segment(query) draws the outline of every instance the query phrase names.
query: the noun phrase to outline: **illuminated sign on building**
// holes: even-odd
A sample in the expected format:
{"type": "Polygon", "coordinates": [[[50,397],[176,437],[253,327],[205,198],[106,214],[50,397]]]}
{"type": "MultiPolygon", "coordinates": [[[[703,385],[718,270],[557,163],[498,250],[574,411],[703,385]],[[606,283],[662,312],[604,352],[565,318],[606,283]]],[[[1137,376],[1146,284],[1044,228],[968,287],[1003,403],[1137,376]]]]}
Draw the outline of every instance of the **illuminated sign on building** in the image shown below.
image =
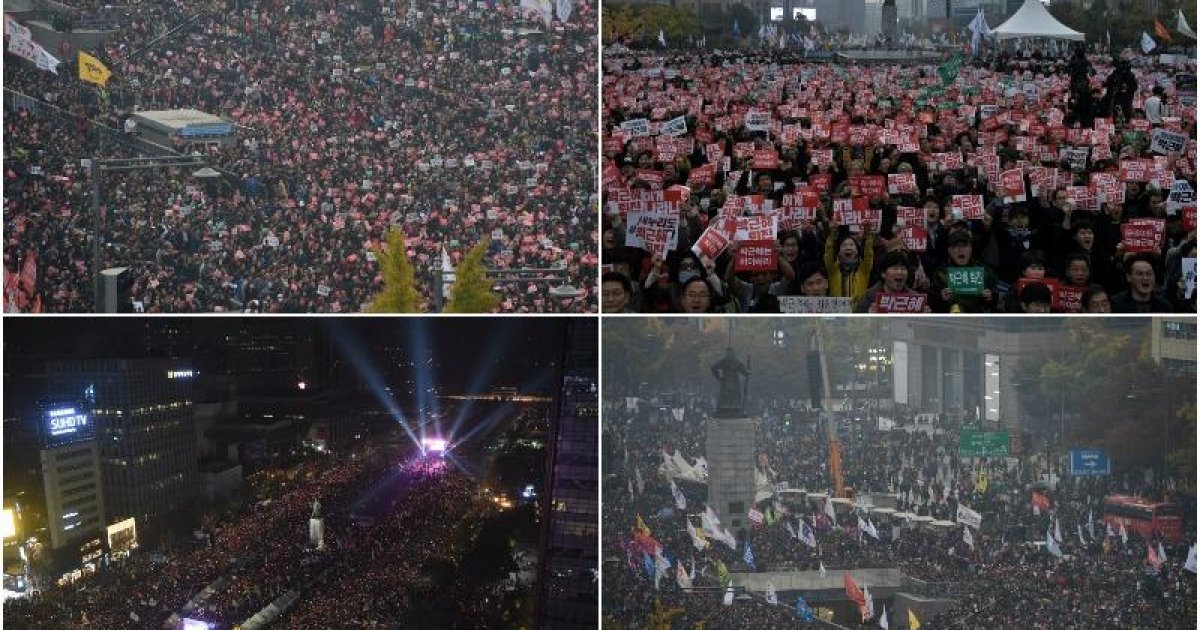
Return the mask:
{"type": "Polygon", "coordinates": [[[167,372],[167,379],[187,379],[192,378],[196,373],[192,370],[172,370],[167,372]]]}
{"type": "Polygon", "coordinates": [[[85,428],[88,424],[88,417],[86,413],[78,412],[75,407],[65,407],[46,410],[46,417],[50,435],[57,437],[77,433],[81,428],[85,428]]]}

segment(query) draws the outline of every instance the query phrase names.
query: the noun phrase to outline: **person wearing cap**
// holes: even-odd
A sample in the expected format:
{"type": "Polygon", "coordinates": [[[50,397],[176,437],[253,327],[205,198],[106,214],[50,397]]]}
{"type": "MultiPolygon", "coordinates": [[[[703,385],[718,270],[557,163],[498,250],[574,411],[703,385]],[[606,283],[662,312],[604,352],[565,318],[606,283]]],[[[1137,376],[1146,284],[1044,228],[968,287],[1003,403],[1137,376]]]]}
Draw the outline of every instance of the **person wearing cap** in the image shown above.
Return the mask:
{"type": "Polygon", "coordinates": [[[948,258],[946,265],[936,270],[933,275],[930,293],[931,310],[940,313],[958,312],[971,313],[987,313],[995,311],[996,295],[994,290],[996,281],[994,272],[987,266],[977,260],[973,253],[974,248],[969,230],[959,228],[951,231],[947,240],[948,258]],[[975,295],[956,293],[949,285],[949,277],[952,270],[973,267],[982,268],[984,273],[984,288],[981,294],[975,295]]]}
{"type": "Polygon", "coordinates": [[[1156,257],[1146,251],[1128,256],[1123,264],[1129,289],[1111,298],[1112,313],[1164,313],[1173,311],[1171,304],[1158,292],[1156,284],[1156,257]]]}

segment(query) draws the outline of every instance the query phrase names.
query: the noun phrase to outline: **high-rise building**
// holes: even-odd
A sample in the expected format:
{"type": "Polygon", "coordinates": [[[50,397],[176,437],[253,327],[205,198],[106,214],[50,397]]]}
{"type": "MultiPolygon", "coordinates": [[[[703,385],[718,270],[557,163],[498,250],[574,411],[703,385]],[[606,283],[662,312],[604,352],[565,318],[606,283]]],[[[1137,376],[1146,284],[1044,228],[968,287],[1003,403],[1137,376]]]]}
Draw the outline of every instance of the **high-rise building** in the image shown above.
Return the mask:
{"type": "Polygon", "coordinates": [[[42,408],[39,420],[39,431],[41,435],[40,461],[46,510],[46,520],[52,550],[59,550],[71,544],[99,536],[106,525],[98,447],[95,440],[93,419],[82,397],[78,400],[61,404],[51,404],[42,408]]]}
{"type": "Polygon", "coordinates": [[[74,359],[49,362],[48,388],[57,399],[81,399],[91,410],[103,484],[104,514],[109,522],[135,517],[140,523],[191,505],[198,492],[197,442],[194,428],[192,386],[195,373],[189,361],[166,359],[74,359]]]}
{"type": "Polygon", "coordinates": [[[595,628],[598,597],[598,520],[599,504],[598,481],[598,329],[595,320],[572,319],[567,327],[557,404],[548,445],[547,498],[542,505],[540,557],[537,583],[538,593],[537,624],[539,628],[595,628]]]}

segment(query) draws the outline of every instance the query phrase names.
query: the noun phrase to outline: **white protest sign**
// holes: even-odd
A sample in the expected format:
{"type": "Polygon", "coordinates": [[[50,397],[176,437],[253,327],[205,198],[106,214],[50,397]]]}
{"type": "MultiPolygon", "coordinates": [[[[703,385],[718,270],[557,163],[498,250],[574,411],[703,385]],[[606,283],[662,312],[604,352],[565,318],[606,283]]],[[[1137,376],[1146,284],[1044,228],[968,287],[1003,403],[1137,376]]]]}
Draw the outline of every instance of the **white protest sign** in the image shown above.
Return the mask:
{"type": "Polygon", "coordinates": [[[1187,141],[1187,134],[1174,132],[1163,128],[1153,130],[1151,139],[1150,152],[1168,155],[1181,152],[1186,145],[1187,141]]]}
{"type": "Polygon", "coordinates": [[[620,127],[622,134],[625,138],[648,136],[650,135],[649,122],[647,118],[639,118],[626,121],[621,123],[620,127]]]}
{"type": "Polygon", "coordinates": [[[957,512],[957,522],[967,525],[976,529],[979,529],[981,522],[981,514],[960,503],[957,512]]]}
{"type": "Polygon", "coordinates": [[[1185,283],[1185,299],[1192,299],[1195,294],[1196,286],[1196,274],[1197,260],[1194,256],[1182,259],[1182,273],[1185,283]]]}
{"type": "Polygon", "coordinates": [[[680,116],[662,123],[660,129],[660,134],[666,136],[675,137],[684,136],[687,132],[687,125],[685,116],[680,116]]]}
{"type": "Polygon", "coordinates": [[[852,313],[852,299],[848,297],[806,296],[796,296],[779,296],[780,312],[785,313],[817,314],[836,313],[852,313]]]}

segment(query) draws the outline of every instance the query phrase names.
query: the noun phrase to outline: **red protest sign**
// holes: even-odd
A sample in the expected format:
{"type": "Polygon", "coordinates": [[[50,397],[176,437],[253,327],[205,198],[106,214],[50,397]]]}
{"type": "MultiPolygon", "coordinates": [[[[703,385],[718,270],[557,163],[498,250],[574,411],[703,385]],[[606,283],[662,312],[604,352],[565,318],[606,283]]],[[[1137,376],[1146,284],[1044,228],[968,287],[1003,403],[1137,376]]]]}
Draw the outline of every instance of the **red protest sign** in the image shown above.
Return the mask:
{"type": "Polygon", "coordinates": [[[773,170],[778,168],[779,164],[779,157],[777,152],[773,149],[758,149],[753,152],[753,156],[751,162],[751,167],[756,170],[773,170]]]}
{"type": "Polygon", "coordinates": [[[877,313],[917,313],[925,311],[926,294],[914,292],[889,292],[881,291],[876,294],[875,309],[877,313]]]}
{"type": "Polygon", "coordinates": [[[833,165],[833,149],[818,149],[811,152],[811,160],[812,164],[820,166],[821,165],[833,165]]]}
{"type": "Polygon", "coordinates": [[[715,164],[710,163],[693,168],[690,172],[688,178],[688,185],[694,184],[704,187],[709,187],[713,186],[715,182],[716,168],[715,164]]]}
{"type": "Polygon", "coordinates": [[[813,174],[808,177],[808,182],[809,186],[821,193],[827,193],[830,191],[832,182],[832,175],[828,173],[821,173],[819,174],[813,174]]]}
{"type": "Polygon", "coordinates": [[[915,175],[914,173],[897,173],[887,175],[887,189],[890,194],[917,194],[918,190],[915,175]]]}
{"type": "Polygon", "coordinates": [[[1189,232],[1195,230],[1197,226],[1196,219],[1196,213],[1197,207],[1193,205],[1182,207],[1182,224],[1185,232],[1189,232]]]}
{"type": "Polygon", "coordinates": [[[887,187],[887,179],[882,175],[854,175],[850,177],[850,186],[854,195],[861,195],[869,199],[876,199],[884,197],[887,187]]]}
{"type": "Polygon", "coordinates": [[[723,230],[721,225],[715,223],[707,228],[701,235],[699,239],[693,244],[692,249],[698,256],[714,260],[725,250],[730,240],[729,236],[723,230]]]}
{"type": "Polygon", "coordinates": [[[1119,163],[1119,169],[1120,177],[1123,181],[1148,182],[1150,178],[1153,162],[1149,160],[1121,160],[1119,163]]]}
{"type": "Polygon", "coordinates": [[[741,272],[775,271],[777,264],[777,255],[774,239],[767,240],[753,240],[740,242],[734,262],[734,271],[741,272]]]}
{"type": "Polygon", "coordinates": [[[1165,221],[1161,219],[1133,219],[1121,225],[1121,233],[1125,251],[1130,253],[1149,252],[1159,247],[1165,232],[1165,221]]]}
{"type": "Polygon", "coordinates": [[[1097,196],[1094,193],[1093,189],[1087,186],[1067,186],[1065,189],[1069,200],[1079,209],[1089,211],[1097,211],[1099,207],[1097,196]]]}
{"type": "Polygon", "coordinates": [[[982,195],[952,195],[951,206],[954,216],[963,219],[982,219],[984,216],[984,209],[982,195]]]}
{"type": "Polygon", "coordinates": [[[1084,292],[1083,288],[1064,285],[1058,287],[1054,295],[1054,300],[1058,303],[1054,310],[1067,313],[1080,313],[1082,305],[1082,296],[1084,292]]]}
{"type": "Polygon", "coordinates": [[[897,224],[902,226],[915,225],[926,226],[926,214],[923,207],[899,206],[896,209],[896,214],[897,224]]]}
{"type": "Polygon", "coordinates": [[[1023,176],[1021,169],[1017,168],[1004,171],[1000,174],[1000,187],[1003,197],[1004,203],[1011,203],[1022,202],[1026,200],[1025,188],[1023,176]]]}
{"type": "Polygon", "coordinates": [[[907,250],[922,253],[926,251],[928,246],[928,231],[924,228],[918,225],[911,225],[894,229],[895,235],[903,241],[907,250]]]}
{"type": "Polygon", "coordinates": [[[932,153],[930,163],[934,170],[950,170],[961,169],[964,164],[963,156],[960,152],[932,153]]]}

